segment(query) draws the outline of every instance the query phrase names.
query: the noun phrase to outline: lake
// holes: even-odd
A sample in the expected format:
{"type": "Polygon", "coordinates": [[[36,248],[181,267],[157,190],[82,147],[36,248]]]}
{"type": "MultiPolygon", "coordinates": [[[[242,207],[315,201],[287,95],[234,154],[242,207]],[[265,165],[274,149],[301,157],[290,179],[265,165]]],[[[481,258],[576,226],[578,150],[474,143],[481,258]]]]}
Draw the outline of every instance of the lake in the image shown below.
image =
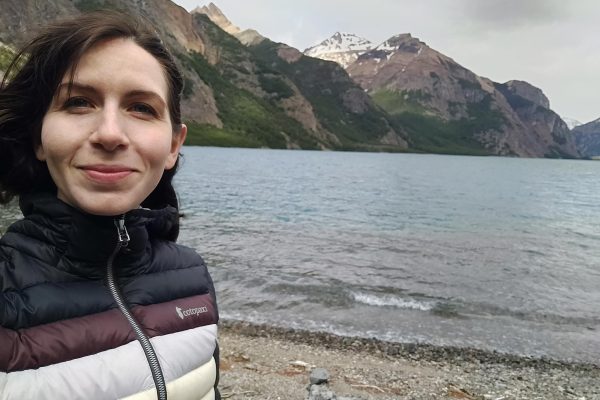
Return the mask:
{"type": "MultiPolygon", "coordinates": [[[[179,242],[195,248],[205,257],[215,282],[222,318],[395,341],[469,347],[510,353],[598,363],[600,353],[600,163],[588,161],[430,155],[238,149],[187,147],[176,183],[184,216],[179,242]]],[[[2,209],[2,221],[14,219],[17,212],[2,209]]]]}

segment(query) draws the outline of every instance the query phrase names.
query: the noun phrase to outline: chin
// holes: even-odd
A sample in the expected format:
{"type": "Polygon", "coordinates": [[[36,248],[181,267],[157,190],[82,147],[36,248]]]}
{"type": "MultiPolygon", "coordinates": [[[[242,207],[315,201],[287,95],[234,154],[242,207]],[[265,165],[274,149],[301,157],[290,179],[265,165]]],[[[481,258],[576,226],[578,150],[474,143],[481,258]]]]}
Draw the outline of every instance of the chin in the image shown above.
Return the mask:
{"type": "MultiPolygon", "coordinates": [[[[95,199],[92,201],[86,201],[76,202],[75,207],[89,214],[103,216],[116,216],[124,214],[131,210],[139,208],[140,202],[134,201],[125,201],[122,197],[115,199],[95,199]]],[[[101,198],[105,196],[97,196],[101,198]]]]}
{"type": "Polygon", "coordinates": [[[138,207],[134,207],[134,208],[123,209],[117,208],[108,210],[106,209],[81,209],[85,212],[89,214],[100,216],[119,216],[125,214],[133,209],[138,207]]]}
{"type": "Polygon", "coordinates": [[[101,216],[117,216],[122,215],[134,209],[138,208],[137,206],[135,207],[114,207],[108,208],[86,207],[78,207],[83,211],[89,214],[101,216]]]}

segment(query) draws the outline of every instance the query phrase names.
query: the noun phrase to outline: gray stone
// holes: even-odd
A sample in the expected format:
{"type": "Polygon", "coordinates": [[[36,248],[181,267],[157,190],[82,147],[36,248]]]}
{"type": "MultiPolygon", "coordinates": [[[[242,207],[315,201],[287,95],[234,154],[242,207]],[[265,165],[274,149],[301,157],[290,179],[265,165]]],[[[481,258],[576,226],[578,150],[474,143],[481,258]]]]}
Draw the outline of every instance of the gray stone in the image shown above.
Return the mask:
{"type": "Polygon", "coordinates": [[[329,379],[329,373],[326,369],[322,368],[316,368],[311,371],[310,376],[310,383],[312,384],[319,385],[325,383],[327,383],[329,379]]]}
{"type": "Polygon", "coordinates": [[[328,388],[327,385],[316,385],[314,384],[309,387],[309,394],[307,400],[337,400],[335,393],[328,388]]]}

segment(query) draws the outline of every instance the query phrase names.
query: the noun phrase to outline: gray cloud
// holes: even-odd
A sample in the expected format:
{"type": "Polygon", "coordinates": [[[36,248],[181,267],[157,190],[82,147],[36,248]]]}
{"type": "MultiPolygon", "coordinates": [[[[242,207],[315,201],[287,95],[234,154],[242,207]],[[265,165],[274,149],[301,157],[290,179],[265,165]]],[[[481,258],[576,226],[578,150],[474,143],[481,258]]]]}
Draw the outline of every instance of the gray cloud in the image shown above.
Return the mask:
{"type": "Polygon", "coordinates": [[[464,13],[464,17],[473,23],[490,28],[508,28],[522,26],[529,27],[533,25],[545,24],[555,22],[569,17],[568,9],[565,5],[565,1],[561,0],[460,0],[455,3],[458,8],[464,13]]]}

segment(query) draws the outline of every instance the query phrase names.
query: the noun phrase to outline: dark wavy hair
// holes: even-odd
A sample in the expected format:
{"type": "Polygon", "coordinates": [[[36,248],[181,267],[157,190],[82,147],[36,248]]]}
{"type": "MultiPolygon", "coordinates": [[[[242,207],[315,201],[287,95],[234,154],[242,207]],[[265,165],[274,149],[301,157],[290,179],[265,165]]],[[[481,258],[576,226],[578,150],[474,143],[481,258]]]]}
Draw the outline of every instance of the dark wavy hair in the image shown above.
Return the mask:
{"type": "MultiPolygon", "coordinates": [[[[97,11],[53,23],[46,27],[17,54],[5,73],[0,88],[0,203],[7,203],[14,197],[37,191],[56,191],[56,187],[44,162],[37,160],[34,149],[40,145],[42,121],[65,74],[69,73],[72,82],[78,63],[85,52],[101,41],[118,38],[128,38],[151,54],[162,65],[168,86],[168,106],[174,134],[181,132],[181,118],[180,103],[183,84],[182,76],[171,55],[149,23],[130,15],[112,11],[97,11]]],[[[178,202],[172,183],[179,162],[179,158],[174,167],[165,171],[157,187],[142,203],[143,207],[155,209],[171,206],[178,209],[178,202]]]]}

